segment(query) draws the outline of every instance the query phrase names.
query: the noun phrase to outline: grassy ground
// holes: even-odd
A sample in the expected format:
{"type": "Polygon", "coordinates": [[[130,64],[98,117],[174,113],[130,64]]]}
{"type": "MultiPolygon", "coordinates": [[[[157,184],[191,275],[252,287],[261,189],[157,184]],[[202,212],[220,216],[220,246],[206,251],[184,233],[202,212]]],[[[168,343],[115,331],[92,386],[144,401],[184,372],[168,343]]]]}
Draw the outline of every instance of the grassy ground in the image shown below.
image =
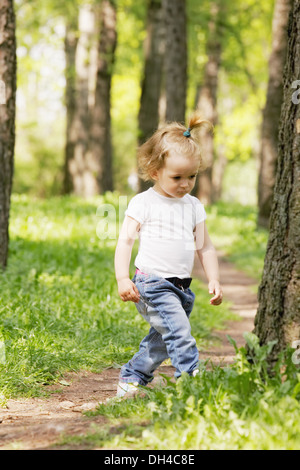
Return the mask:
{"type": "MultiPolygon", "coordinates": [[[[9,263],[5,272],[0,274],[1,289],[0,296],[0,391],[2,398],[20,395],[34,396],[43,392],[43,384],[50,383],[67,370],[88,369],[98,371],[115,364],[122,364],[135,352],[141,339],[147,330],[147,325],[138,314],[133,303],[123,303],[118,296],[114,273],[115,226],[118,222],[118,196],[110,194],[88,201],[72,198],[55,198],[48,200],[35,199],[24,196],[13,196],[12,203],[10,229],[10,244],[9,263]],[[102,214],[101,208],[110,209],[110,220],[102,214]],[[113,238],[101,239],[97,236],[106,231],[113,238]]],[[[199,348],[209,339],[212,328],[221,328],[225,321],[232,316],[226,303],[219,309],[209,306],[207,290],[199,281],[194,280],[193,285],[197,298],[193,315],[193,329],[199,348]]]]}
{"type": "Polygon", "coordinates": [[[257,227],[257,212],[255,207],[251,206],[245,206],[238,203],[231,203],[219,202],[219,203],[207,209],[208,216],[207,221],[209,231],[216,246],[226,253],[228,259],[245,272],[259,281],[262,273],[264,258],[268,236],[267,230],[257,227]]]}
{"type": "Polygon", "coordinates": [[[87,435],[63,440],[64,444],[80,444],[81,446],[113,449],[178,450],[242,450],[285,450],[300,449],[300,376],[288,355],[278,363],[274,377],[270,378],[266,371],[266,358],[270,345],[259,347],[255,335],[248,334],[247,340],[250,347],[255,348],[256,356],[254,364],[250,365],[247,359],[245,348],[236,349],[236,363],[230,367],[207,369],[203,363],[199,374],[195,379],[184,374],[175,384],[169,381],[168,386],[145,391],[147,397],[130,400],[113,399],[108,403],[100,405],[94,415],[99,414],[110,418],[110,424],[87,435]]]}
{"type": "MultiPolygon", "coordinates": [[[[68,370],[88,369],[100,372],[103,368],[125,362],[135,351],[147,328],[132,303],[123,303],[119,300],[114,277],[113,262],[115,244],[114,227],[118,220],[118,199],[116,195],[108,195],[87,201],[70,198],[54,198],[48,201],[19,196],[13,196],[10,229],[11,238],[8,270],[0,274],[1,289],[0,298],[0,400],[15,396],[36,396],[44,393],[44,384],[51,383],[68,370]],[[99,207],[108,209],[108,217],[100,217],[99,207]],[[111,238],[99,237],[104,229],[111,238]]],[[[248,342],[256,353],[255,365],[249,365],[245,349],[237,350],[235,366],[209,369],[202,364],[200,376],[194,379],[184,376],[174,384],[170,382],[166,387],[147,391],[146,397],[124,402],[115,400],[100,406],[97,412],[109,418],[109,424],[93,434],[75,438],[76,442],[86,446],[131,449],[300,449],[300,374],[289,353],[281,361],[272,378],[268,377],[265,369],[268,346],[260,348],[255,337],[248,334],[248,342]]],[[[254,208],[233,204],[219,204],[207,209],[209,230],[216,245],[241,267],[258,279],[262,269],[267,233],[256,229],[256,213],[254,208]]],[[[226,304],[217,309],[208,306],[206,286],[195,280],[192,286],[198,298],[192,316],[193,332],[200,348],[209,340],[212,329],[221,327],[231,314],[226,304]]]]}

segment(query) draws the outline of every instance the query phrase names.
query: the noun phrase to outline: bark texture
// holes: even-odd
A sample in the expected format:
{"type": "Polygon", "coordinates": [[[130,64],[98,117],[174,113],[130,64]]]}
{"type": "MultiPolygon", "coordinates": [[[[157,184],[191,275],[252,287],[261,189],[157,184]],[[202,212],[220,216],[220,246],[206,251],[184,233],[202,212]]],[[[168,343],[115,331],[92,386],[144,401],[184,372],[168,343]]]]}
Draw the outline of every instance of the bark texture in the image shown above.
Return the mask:
{"type": "Polygon", "coordinates": [[[64,178],[63,185],[63,194],[68,194],[72,192],[74,188],[72,176],[69,170],[69,167],[74,157],[74,154],[76,142],[76,136],[73,127],[76,114],[76,74],[75,63],[77,43],[78,42],[77,33],[77,24],[71,22],[66,25],[65,47],[66,67],[66,85],[65,94],[66,116],[66,135],[65,158],[64,178]]]}
{"type": "MultiPolygon", "coordinates": [[[[157,128],[159,123],[159,104],[161,95],[165,45],[165,34],[164,11],[162,5],[162,0],[150,0],[148,5],[147,24],[147,35],[145,43],[145,59],[144,74],[142,82],[142,87],[140,107],[138,119],[139,127],[138,144],[141,145],[152,135],[157,128]]],[[[140,191],[146,190],[152,183],[141,181],[140,179],[139,186],[140,191]]]]}
{"type": "MultiPolygon", "coordinates": [[[[222,32],[220,26],[220,16],[224,14],[224,8],[218,0],[211,3],[211,18],[209,24],[209,34],[206,49],[208,58],[204,72],[203,84],[199,88],[198,98],[196,105],[203,115],[204,118],[207,119],[215,126],[218,120],[217,111],[217,100],[218,80],[219,70],[221,62],[221,37],[222,32]]],[[[214,154],[214,139],[212,133],[203,131],[202,146],[202,151],[205,167],[204,171],[199,173],[194,191],[194,194],[205,204],[211,204],[213,201],[213,176],[214,154]]]]}
{"type": "Polygon", "coordinates": [[[14,165],[15,125],[15,109],[16,87],[16,47],[14,6],[12,0],[1,0],[0,7],[0,78],[3,94],[0,106],[0,265],[3,269],[7,264],[9,240],[9,222],[10,202],[14,165]]]}
{"type": "Polygon", "coordinates": [[[78,39],[72,37],[72,31],[67,31],[68,35],[66,39],[67,66],[71,67],[67,72],[67,86],[71,87],[66,93],[67,100],[66,105],[71,107],[67,111],[67,118],[69,119],[67,131],[66,163],[65,172],[65,187],[73,191],[76,195],[85,197],[94,194],[96,183],[95,177],[91,171],[89,157],[89,140],[90,124],[89,101],[90,51],[93,37],[94,27],[94,13],[91,5],[82,5],[79,10],[77,31],[78,39]],[[72,76],[72,62],[75,58],[75,75],[72,76]],[[74,52],[73,46],[77,47],[74,52]],[[72,42],[76,41],[75,46],[72,42]]]}
{"type": "Polygon", "coordinates": [[[273,202],[270,220],[270,232],[264,266],[264,270],[259,292],[259,305],[255,321],[254,332],[259,338],[262,345],[272,340],[278,340],[270,358],[271,363],[275,361],[279,352],[300,338],[300,297],[300,260],[299,256],[300,238],[299,230],[300,224],[300,108],[299,99],[294,100],[295,92],[294,83],[300,83],[300,0],[294,0],[288,26],[288,46],[286,64],[284,74],[284,95],[280,121],[278,156],[277,168],[273,202]]]}
{"type": "Polygon", "coordinates": [[[79,9],[78,27],[70,22],[66,36],[65,44],[66,66],[66,92],[67,126],[65,161],[64,193],[73,192],[79,196],[88,197],[113,189],[113,180],[112,157],[110,101],[112,72],[117,38],[116,31],[116,10],[113,0],[104,0],[98,5],[83,4],[79,9]]]}
{"type": "Polygon", "coordinates": [[[269,62],[269,78],[266,103],[263,113],[263,117],[261,138],[260,167],[258,186],[258,203],[259,207],[258,224],[265,227],[268,227],[272,203],[276,172],[276,166],[278,147],[278,141],[279,123],[283,94],[283,72],[286,58],[287,48],[287,30],[289,14],[293,0],[276,0],[274,11],[272,33],[273,37],[272,44],[272,50],[269,62]]]}
{"type": "Polygon", "coordinates": [[[111,116],[110,112],[111,104],[111,83],[114,61],[114,56],[117,42],[116,23],[116,9],[113,0],[103,0],[101,4],[100,21],[100,34],[98,50],[98,55],[95,96],[95,102],[92,111],[91,146],[91,160],[92,170],[97,176],[97,192],[100,193],[113,189],[112,153],[111,130],[111,116]]]}
{"type": "Polygon", "coordinates": [[[186,0],[163,0],[163,4],[166,24],[166,43],[165,66],[165,79],[166,101],[166,121],[172,121],[185,122],[186,99],[187,79],[187,50],[186,27],[186,0]]]}

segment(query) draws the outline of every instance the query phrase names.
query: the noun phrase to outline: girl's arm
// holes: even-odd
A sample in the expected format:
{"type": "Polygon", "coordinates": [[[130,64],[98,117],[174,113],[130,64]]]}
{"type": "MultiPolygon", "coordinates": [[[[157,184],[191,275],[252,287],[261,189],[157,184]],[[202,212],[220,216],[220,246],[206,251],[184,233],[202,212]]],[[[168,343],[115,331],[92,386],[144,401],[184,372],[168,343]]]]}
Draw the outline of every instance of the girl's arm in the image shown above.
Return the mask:
{"type": "Polygon", "coordinates": [[[118,291],[120,296],[123,301],[128,301],[139,302],[139,292],[135,285],[131,280],[129,274],[129,268],[132,250],[140,225],[136,220],[126,215],[121,229],[115,253],[115,273],[118,286],[118,291]]]}
{"type": "Polygon", "coordinates": [[[209,236],[207,228],[205,222],[202,222],[196,226],[196,232],[195,236],[196,242],[196,250],[201,263],[208,281],[209,294],[216,294],[210,299],[210,303],[214,305],[219,305],[222,301],[222,289],[220,284],[219,267],[216,251],[213,245],[209,236]]]}

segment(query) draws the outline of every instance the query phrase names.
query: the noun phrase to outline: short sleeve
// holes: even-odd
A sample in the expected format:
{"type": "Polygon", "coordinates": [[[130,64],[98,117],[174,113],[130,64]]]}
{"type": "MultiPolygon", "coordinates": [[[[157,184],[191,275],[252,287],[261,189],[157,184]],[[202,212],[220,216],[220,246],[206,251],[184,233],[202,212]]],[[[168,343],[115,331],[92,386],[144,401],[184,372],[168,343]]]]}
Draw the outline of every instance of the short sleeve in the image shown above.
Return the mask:
{"type": "Polygon", "coordinates": [[[125,210],[125,215],[126,215],[134,219],[140,223],[143,224],[145,220],[145,205],[143,199],[142,194],[137,194],[137,195],[133,197],[129,203],[126,212],[125,210]]]}
{"type": "Polygon", "coordinates": [[[196,211],[195,218],[195,225],[196,225],[202,222],[206,219],[206,212],[203,204],[196,198],[195,199],[195,213],[196,211]]]}
{"type": "Polygon", "coordinates": [[[200,203],[200,202],[196,204],[196,226],[199,223],[203,222],[206,218],[206,212],[202,203],[200,203]]]}

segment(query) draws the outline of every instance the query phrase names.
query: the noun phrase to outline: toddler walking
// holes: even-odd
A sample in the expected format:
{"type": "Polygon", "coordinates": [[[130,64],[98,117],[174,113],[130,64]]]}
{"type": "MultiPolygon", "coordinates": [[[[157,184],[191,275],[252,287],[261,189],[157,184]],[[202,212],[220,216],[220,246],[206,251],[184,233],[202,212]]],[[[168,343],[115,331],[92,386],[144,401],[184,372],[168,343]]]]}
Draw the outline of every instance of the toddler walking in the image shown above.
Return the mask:
{"type": "Polygon", "coordinates": [[[128,363],[121,368],[117,393],[119,397],[136,393],[139,385],[146,386],[153,378],[153,373],[165,359],[170,358],[177,378],[184,372],[194,376],[198,370],[199,355],[195,340],[192,335],[189,319],[193,306],[195,295],[190,288],[195,249],[203,266],[208,282],[209,293],[214,295],[210,300],[211,305],[219,305],[222,301],[222,291],[219,280],[218,260],[205,223],[206,215],[204,207],[198,199],[189,194],[195,185],[196,177],[202,162],[199,139],[199,128],[211,124],[203,120],[196,111],[190,118],[188,129],[177,123],[168,124],[157,130],[151,138],[139,148],[138,155],[139,170],[143,179],[154,181],[154,186],[132,198],[126,211],[115,253],[115,270],[119,294],[122,300],[135,302],[137,309],[150,326],[149,334],[140,343],[139,350],[128,363]],[[136,271],[132,281],[129,275],[129,268],[133,244],[138,236],[139,248],[135,261],[136,271]]]}

